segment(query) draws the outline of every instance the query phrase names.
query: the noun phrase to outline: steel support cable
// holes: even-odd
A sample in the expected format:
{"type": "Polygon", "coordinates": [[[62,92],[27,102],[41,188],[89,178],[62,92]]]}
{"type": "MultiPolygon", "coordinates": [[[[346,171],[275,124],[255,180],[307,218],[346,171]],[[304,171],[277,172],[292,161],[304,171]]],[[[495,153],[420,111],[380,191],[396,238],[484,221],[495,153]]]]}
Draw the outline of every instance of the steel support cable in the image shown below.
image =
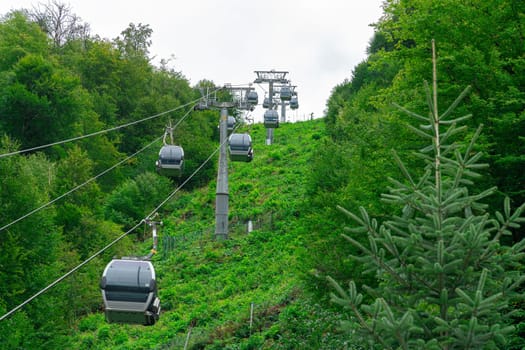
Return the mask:
{"type": "Polygon", "coordinates": [[[44,145],[37,146],[35,147],[3,154],[0,155],[0,158],[28,152],[46,148],[57,145],[79,140],[113,131],[149,120],[177,110],[190,104],[183,105],[171,110],[166,111],[146,118],[128,123],[115,127],[108,129],[102,130],[89,134],[67,139],[44,145]]]}
{"type": "MultiPolygon", "coordinates": [[[[2,158],[14,155],[28,152],[42,149],[57,145],[79,140],[113,131],[143,122],[152,119],[156,118],[183,108],[193,104],[194,105],[203,98],[199,98],[180,106],[145,118],[118,126],[111,128],[102,130],[88,134],[55,142],[26,149],[7,153],[3,154],[0,154],[0,158],[2,158]]],[[[221,89],[217,87],[217,89],[207,94],[206,98],[211,94],[221,89]]]]}
{"type": "Polygon", "coordinates": [[[247,85],[251,85],[253,83],[246,83],[242,84],[226,84],[222,87],[218,88],[219,89],[231,87],[243,87],[247,85]]]}
{"type": "MultiPolygon", "coordinates": [[[[85,265],[114,245],[140,226],[146,220],[143,219],[129,230],[118,237],[106,246],[72,269],[41,290],[2,316],[0,317],[0,321],[5,319],[22,308],[23,307],[61,282],[85,265]]],[[[149,214],[145,217],[147,218],[151,217],[165,204],[208,163],[213,156],[218,152],[220,148],[227,140],[220,144],[200,166],[176,189],[149,214]]]]}
{"type": "Polygon", "coordinates": [[[102,172],[79,185],[37,208],[16,219],[10,223],[0,227],[0,232],[4,230],[18,222],[43,209],[70,194],[92,182],[123,163],[130,159],[159,141],[163,137],[159,137],[152,142],[131,155],[120,161],[102,172]]]}
{"type": "MultiPolygon", "coordinates": [[[[153,215],[168,201],[183,187],[197,174],[197,172],[201,170],[209,161],[220,149],[220,148],[224,143],[228,142],[228,138],[222,142],[210,155],[185,181],[178,187],[160,204],[149,214],[145,217],[149,217],[153,215]]],[[[237,127],[233,130],[234,132],[237,128],[237,127]]]]}
{"type": "Polygon", "coordinates": [[[266,88],[259,83],[257,83],[257,84],[265,93],[269,92],[265,89],[266,88]]]}
{"type": "MultiPolygon", "coordinates": [[[[264,91],[265,95],[266,97],[266,95],[269,91],[266,90],[264,86],[263,86],[259,83],[256,84],[264,91]]],[[[265,96],[264,98],[263,96],[263,102],[259,104],[258,105],[262,106],[264,101],[265,96]]]]}
{"type": "MultiPolygon", "coordinates": [[[[124,163],[138,154],[142,152],[163,138],[163,136],[161,136],[131,155],[120,161],[97,175],[93,177],[81,184],[68,191],[48,202],[18,218],[6,225],[0,227],[0,232],[8,228],[18,222],[43,209],[72,193],[85,186],[117,167],[124,163]]],[[[177,123],[174,128],[175,128],[189,115],[193,108],[191,108],[177,123]]]]}
{"type": "Polygon", "coordinates": [[[0,316],[0,321],[1,321],[8,317],[39,296],[43,294],[56,285],[91,261],[96,257],[124,238],[126,236],[135,229],[142,224],[143,220],[136,225],[132,228],[118,237],[110,243],[87,259],[75,267],[35,294],[8,312],[1,317],[0,316]]]}

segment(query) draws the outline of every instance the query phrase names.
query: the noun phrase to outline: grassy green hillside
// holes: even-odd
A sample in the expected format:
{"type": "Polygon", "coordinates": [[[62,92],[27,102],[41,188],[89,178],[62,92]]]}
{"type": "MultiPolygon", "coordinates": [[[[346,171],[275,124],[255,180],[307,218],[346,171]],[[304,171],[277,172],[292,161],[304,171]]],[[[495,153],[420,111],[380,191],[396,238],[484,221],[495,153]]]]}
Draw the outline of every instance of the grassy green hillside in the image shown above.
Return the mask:
{"type": "Polygon", "coordinates": [[[307,179],[311,171],[310,163],[325,133],[323,120],[283,125],[275,131],[274,145],[265,146],[265,130],[262,125],[255,125],[249,130],[254,141],[254,160],[250,163],[229,163],[230,215],[230,240],[219,243],[213,239],[214,224],[215,183],[190,193],[181,193],[174,198],[163,215],[164,226],[161,232],[159,253],[154,259],[159,281],[161,302],[163,310],[160,321],[152,327],[106,324],[102,312],[82,318],[69,341],[72,347],[98,349],[183,349],[189,333],[188,349],[259,349],[342,348],[342,336],[336,332],[338,317],[310,300],[302,278],[308,268],[303,264],[309,232],[304,222],[309,215],[305,198],[307,179]],[[247,232],[247,220],[252,220],[254,229],[251,233],[247,232]]]}

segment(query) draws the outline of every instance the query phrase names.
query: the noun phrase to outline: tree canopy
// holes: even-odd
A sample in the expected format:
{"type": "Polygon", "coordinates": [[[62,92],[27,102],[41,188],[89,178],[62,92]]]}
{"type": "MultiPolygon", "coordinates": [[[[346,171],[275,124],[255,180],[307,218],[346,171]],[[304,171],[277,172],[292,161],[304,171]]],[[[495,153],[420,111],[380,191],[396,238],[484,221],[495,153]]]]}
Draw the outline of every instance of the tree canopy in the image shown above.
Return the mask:
{"type": "MultiPolygon", "coordinates": [[[[162,243],[164,257],[158,259],[165,326],[145,329],[104,324],[98,282],[105,263],[115,255],[131,255],[148,248],[142,233],[130,235],[50,291],[0,324],[0,340],[8,348],[145,348],[182,346],[189,332],[195,331],[194,348],[429,348],[492,348],[519,349],[523,348],[522,245],[524,234],[519,217],[524,200],[525,94],[525,2],[517,0],[386,0],[365,58],[331,93],[324,120],[282,125],[274,146],[266,148],[254,138],[256,167],[232,167],[232,221],[236,239],[220,244],[203,237],[211,222],[216,163],[212,158],[185,187],[184,192],[163,209],[167,234],[162,243]],[[432,38],[437,45],[435,102],[421,84],[433,79],[432,38]],[[451,106],[451,113],[437,129],[430,121],[437,116],[432,106],[451,106]],[[342,239],[340,234],[349,217],[357,223],[342,239]],[[254,233],[245,234],[244,224],[253,218],[254,233]],[[330,293],[344,311],[329,301],[330,293]]],[[[175,142],[184,146],[186,172],[191,175],[218,145],[217,111],[193,111],[188,103],[200,98],[199,87],[215,88],[213,81],[203,80],[194,87],[166,58],[156,67],[150,54],[153,29],[148,24],[130,23],[115,40],[101,39],[66,5],[54,1],[31,10],[12,11],[0,17],[0,315],[5,313],[136,224],[179,185],[181,180],[162,178],[153,171],[165,126],[185,119],[174,131],[175,142]],[[107,130],[113,131],[40,149],[17,151],[107,130]],[[23,216],[42,206],[34,215],[23,216]]],[[[263,139],[263,126],[242,126],[263,139]]]]}

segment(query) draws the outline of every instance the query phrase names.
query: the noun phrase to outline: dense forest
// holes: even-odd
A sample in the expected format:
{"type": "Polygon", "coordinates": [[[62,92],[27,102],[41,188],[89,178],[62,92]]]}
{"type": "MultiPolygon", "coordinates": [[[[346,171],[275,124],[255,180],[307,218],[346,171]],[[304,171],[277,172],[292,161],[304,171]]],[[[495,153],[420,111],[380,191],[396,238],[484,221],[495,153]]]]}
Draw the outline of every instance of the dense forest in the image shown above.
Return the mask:
{"type": "MultiPolygon", "coordinates": [[[[230,217],[232,236],[223,243],[212,239],[216,160],[214,156],[159,213],[164,221],[159,252],[153,261],[158,271],[162,317],[153,327],[106,324],[98,282],[103,268],[113,256],[141,254],[151,247],[147,231],[140,227],[86,265],[0,323],[0,345],[7,349],[69,348],[104,349],[344,349],[522,349],[525,345],[523,282],[525,175],[525,2],[516,0],[435,1],[427,0],[387,0],[367,49],[367,56],[340,85],[333,88],[324,119],[280,126],[272,146],[265,145],[263,125],[241,125],[254,139],[255,159],[249,164],[230,164],[231,180],[230,217]],[[254,231],[246,233],[246,221],[254,221],[254,231]]],[[[203,81],[194,86],[165,59],[156,67],[149,54],[152,30],[147,24],[130,24],[115,40],[103,39],[90,33],[89,28],[69,7],[56,2],[41,9],[13,11],[0,18],[0,312],[1,316],[134,227],[183,181],[155,174],[154,165],[166,125],[179,122],[173,138],[185,147],[187,175],[195,172],[218,146],[217,111],[195,111],[192,107],[201,96],[199,86],[213,87],[213,82],[203,81]]]]}

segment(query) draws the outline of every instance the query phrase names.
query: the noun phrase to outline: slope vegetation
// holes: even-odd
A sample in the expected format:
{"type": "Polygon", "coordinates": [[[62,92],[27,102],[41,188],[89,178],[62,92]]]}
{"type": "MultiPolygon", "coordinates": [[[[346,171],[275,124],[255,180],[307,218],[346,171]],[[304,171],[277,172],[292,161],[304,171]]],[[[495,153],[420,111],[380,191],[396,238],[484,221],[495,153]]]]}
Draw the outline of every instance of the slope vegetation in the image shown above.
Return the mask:
{"type": "Polygon", "coordinates": [[[324,121],[316,120],[293,124],[285,124],[275,131],[274,145],[265,145],[265,129],[260,125],[255,125],[249,130],[254,141],[254,160],[250,163],[229,163],[230,221],[230,239],[225,242],[218,242],[213,238],[214,222],[215,182],[204,188],[178,195],[169,205],[169,212],[164,213],[160,252],[155,258],[163,310],[160,321],[152,327],[106,324],[102,312],[81,319],[70,341],[72,347],[100,349],[181,349],[186,345],[188,349],[300,348],[340,345],[339,335],[331,336],[338,318],[311,301],[303,285],[305,268],[302,257],[308,254],[305,243],[309,233],[303,222],[308,212],[305,199],[307,179],[311,171],[310,164],[324,134],[324,121]],[[248,221],[252,221],[253,231],[248,232],[248,221]]]}

